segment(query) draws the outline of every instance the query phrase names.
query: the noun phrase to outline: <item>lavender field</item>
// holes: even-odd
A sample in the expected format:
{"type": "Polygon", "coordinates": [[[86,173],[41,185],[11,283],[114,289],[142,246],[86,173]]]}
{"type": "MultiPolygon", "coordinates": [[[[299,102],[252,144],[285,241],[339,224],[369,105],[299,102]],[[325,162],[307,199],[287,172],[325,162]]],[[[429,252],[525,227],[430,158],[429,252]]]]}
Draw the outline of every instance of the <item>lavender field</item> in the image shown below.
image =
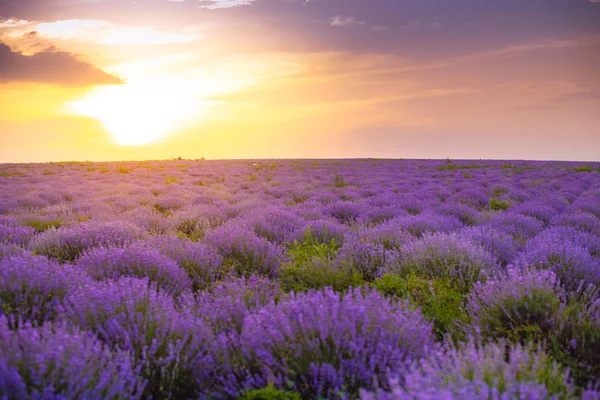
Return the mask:
{"type": "Polygon", "coordinates": [[[228,161],[185,160],[111,163],[0,164],[0,399],[271,399],[600,399],[600,163],[364,159],[360,160],[228,161]]]}

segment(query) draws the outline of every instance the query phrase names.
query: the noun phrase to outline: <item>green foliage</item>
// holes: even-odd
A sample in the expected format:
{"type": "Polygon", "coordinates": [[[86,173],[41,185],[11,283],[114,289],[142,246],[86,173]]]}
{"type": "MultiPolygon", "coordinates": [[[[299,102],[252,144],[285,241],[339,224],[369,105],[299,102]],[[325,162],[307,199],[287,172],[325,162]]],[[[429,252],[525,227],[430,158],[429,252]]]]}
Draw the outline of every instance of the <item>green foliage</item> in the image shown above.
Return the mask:
{"type": "Polygon", "coordinates": [[[530,341],[545,341],[551,332],[550,321],[560,305],[560,301],[554,292],[532,288],[525,297],[519,298],[512,296],[505,297],[501,303],[487,309],[485,314],[480,317],[479,328],[484,337],[493,338],[505,338],[512,342],[525,344],[530,341]]]}
{"type": "Polygon", "coordinates": [[[348,186],[348,183],[344,180],[343,176],[340,175],[336,173],[334,177],[334,182],[333,186],[338,187],[344,187],[348,186]]]}
{"type": "Polygon", "coordinates": [[[251,176],[250,174],[249,181],[257,181],[258,179],[258,177],[256,175],[252,174],[251,176]]]}
{"type": "Polygon", "coordinates": [[[314,258],[306,263],[302,264],[291,262],[282,265],[279,271],[280,285],[285,291],[306,292],[312,289],[321,289],[327,287],[331,287],[338,292],[343,293],[347,291],[349,287],[359,287],[364,285],[364,280],[361,274],[345,266],[339,264],[330,259],[324,259],[314,258]]]}
{"type": "Polygon", "coordinates": [[[450,163],[446,165],[436,167],[437,172],[438,171],[443,171],[447,170],[452,171],[458,170],[473,169],[480,169],[483,167],[482,166],[475,164],[462,165],[458,165],[450,163]]]}
{"type": "Polygon", "coordinates": [[[504,201],[496,199],[491,199],[489,202],[489,206],[491,210],[502,211],[507,210],[511,205],[511,203],[507,201],[504,201]]]}
{"type": "Polygon", "coordinates": [[[0,174],[0,176],[5,177],[21,176],[25,175],[22,172],[18,171],[6,172],[8,171],[2,171],[0,174]]]}
{"type": "Polygon", "coordinates": [[[590,166],[583,166],[581,167],[574,167],[572,170],[575,172],[592,172],[595,170],[590,166]]]}
{"type": "Polygon", "coordinates": [[[464,176],[463,177],[467,179],[469,179],[473,178],[473,175],[471,174],[466,173],[462,175],[464,176]]]}
{"type": "Polygon", "coordinates": [[[412,274],[405,277],[395,274],[387,274],[373,282],[371,286],[384,295],[399,299],[407,299],[412,303],[420,308],[426,318],[434,322],[434,332],[440,341],[449,332],[455,339],[459,338],[460,333],[457,327],[468,319],[462,308],[464,295],[447,280],[439,279],[428,279],[412,274]]]}
{"type": "Polygon", "coordinates": [[[181,221],[177,226],[177,235],[180,237],[184,237],[189,239],[193,241],[197,241],[205,237],[206,228],[200,224],[198,218],[189,218],[181,221]]]}
{"type": "Polygon", "coordinates": [[[27,221],[26,220],[25,225],[29,226],[35,229],[37,233],[40,233],[52,228],[58,228],[62,226],[63,226],[63,222],[60,220],[52,220],[48,221],[32,219],[27,221]]]}
{"type": "Polygon", "coordinates": [[[493,191],[493,196],[495,197],[499,197],[504,194],[509,192],[508,188],[502,187],[496,187],[493,191]]]}
{"type": "Polygon", "coordinates": [[[266,388],[251,390],[246,390],[245,394],[237,399],[240,400],[301,400],[300,394],[292,391],[287,391],[276,389],[273,384],[269,384],[266,388]]]}
{"type": "Polygon", "coordinates": [[[130,169],[123,165],[121,165],[117,167],[116,171],[117,173],[128,174],[130,171],[130,169]]]}
{"type": "Polygon", "coordinates": [[[339,249],[339,246],[333,238],[329,243],[320,243],[317,238],[310,233],[310,230],[307,230],[304,235],[302,242],[294,241],[290,246],[288,252],[289,256],[293,263],[300,265],[310,262],[312,259],[317,258],[322,259],[333,258],[337,253],[339,249]]]}
{"type": "Polygon", "coordinates": [[[346,266],[335,263],[333,259],[339,250],[339,246],[334,239],[327,243],[322,243],[307,230],[301,242],[294,241],[288,251],[290,261],[281,266],[279,273],[281,287],[286,291],[303,292],[313,289],[319,289],[330,286],[340,292],[345,292],[350,286],[355,287],[362,286],[364,282],[362,275],[346,266]]]}
{"type": "Polygon", "coordinates": [[[165,207],[159,204],[160,203],[156,203],[153,205],[153,209],[157,212],[162,214],[166,216],[170,216],[172,215],[172,211],[167,207],[165,207]]]}
{"type": "Polygon", "coordinates": [[[300,204],[305,202],[308,198],[308,196],[299,193],[293,192],[291,194],[293,199],[293,203],[296,204],[300,204]]]}
{"type": "Polygon", "coordinates": [[[165,178],[165,183],[168,185],[179,182],[181,180],[178,178],[173,176],[169,176],[165,178]]]}
{"type": "Polygon", "coordinates": [[[566,307],[561,308],[557,314],[555,324],[557,328],[552,330],[548,352],[563,365],[568,366],[577,385],[584,387],[591,382],[600,382],[600,333],[598,317],[598,304],[600,291],[592,286],[581,291],[572,293],[566,307]]]}

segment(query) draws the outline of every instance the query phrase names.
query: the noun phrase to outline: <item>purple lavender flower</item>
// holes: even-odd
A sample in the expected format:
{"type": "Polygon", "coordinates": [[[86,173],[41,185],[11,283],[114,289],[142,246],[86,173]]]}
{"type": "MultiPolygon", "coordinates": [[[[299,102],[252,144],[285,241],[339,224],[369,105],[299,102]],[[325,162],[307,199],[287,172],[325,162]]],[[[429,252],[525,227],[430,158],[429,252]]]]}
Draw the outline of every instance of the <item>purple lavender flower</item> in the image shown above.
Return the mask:
{"type": "Polygon", "coordinates": [[[518,205],[510,211],[535,218],[541,221],[545,224],[549,224],[552,219],[557,215],[558,215],[558,211],[550,205],[548,205],[543,201],[532,201],[518,205]]]}
{"type": "Polygon", "coordinates": [[[226,274],[222,265],[222,257],[213,249],[204,243],[199,243],[175,236],[167,235],[162,235],[138,242],[133,245],[137,248],[146,248],[155,250],[175,261],[178,265],[186,271],[193,284],[193,289],[196,290],[207,288],[215,282],[225,278],[226,274]]]}
{"type": "Polygon", "coordinates": [[[273,243],[280,244],[291,241],[302,229],[306,222],[304,219],[289,211],[276,207],[268,207],[254,213],[245,222],[250,225],[258,236],[266,239],[273,243]]]}
{"type": "Polygon", "coordinates": [[[575,212],[566,212],[557,217],[554,223],[557,225],[574,227],[576,229],[581,231],[588,232],[597,236],[600,236],[600,218],[593,214],[586,212],[577,211],[575,212]]]}
{"type": "Polygon", "coordinates": [[[17,255],[32,254],[19,246],[14,244],[10,244],[0,243],[0,260],[5,257],[7,257],[13,255],[17,255]]]}
{"type": "Polygon", "coordinates": [[[82,273],[69,266],[62,266],[43,257],[24,254],[20,256],[9,256],[0,260],[0,314],[5,314],[11,316],[17,324],[24,319],[39,323],[53,319],[56,315],[58,306],[62,298],[68,295],[76,286],[85,284],[87,277],[82,273]]]}
{"type": "Polygon", "coordinates": [[[145,385],[132,364],[128,354],[119,351],[113,352],[96,339],[94,335],[69,327],[64,324],[46,324],[37,328],[27,324],[16,330],[10,330],[6,317],[0,316],[0,391],[8,400],[27,399],[140,399],[145,385]]]}
{"type": "Polygon", "coordinates": [[[554,272],[558,277],[563,285],[568,288],[573,289],[578,287],[581,281],[596,285],[600,284],[600,260],[592,256],[588,250],[568,240],[563,239],[562,235],[551,234],[553,235],[541,235],[529,241],[523,251],[516,259],[514,263],[516,266],[524,268],[531,266],[540,269],[548,269],[554,272]]]}
{"type": "Polygon", "coordinates": [[[189,309],[196,317],[206,320],[216,334],[240,334],[244,324],[244,319],[248,314],[282,298],[282,292],[278,284],[264,277],[254,277],[231,279],[220,282],[208,291],[198,293],[194,295],[185,295],[181,300],[183,309],[189,309]]]}
{"type": "Polygon", "coordinates": [[[341,246],[344,242],[345,238],[349,233],[350,231],[348,227],[335,221],[320,219],[318,220],[309,222],[302,228],[302,234],[299,234],[295,239],[302,243],[308,237],[312,240],[314,239],[323,244],[330,244],[333,239],[337,245],[341,246]]]}
{"type": "Polygon", "coordinates": [[[469,227],[459,232],[460,235],[473,242],[482,246],[494,256],[495,256],[503,267],[511,263],[522,246],[509,234],[484,225],[480,226],[469,227]]]}
{"type": "Polygon", "coordinates": [[[332,216],[337,220],[343,223],[347,224],[357,220],[361,216],[367,211],[367,207],[361,203],[354,203],[347,201],[338,201],[326,207],[326,214],[332,216]]]}
{"type": "Polygon", "coordinates": [[[418,215],[404,216],[398,217],[386,222],[386,225],[395,227],[400,230],[404,230],[414,236],[419,238],[423,236],[424,234],[434,232],[451,232],[463,228],[464,226],[456,217],[439,215],[431,212],[425,212],[418,215]]]}
{"type": "Polygon", "coordinates": [[[86,250],[95,247],[122,247],[131,243],[141,237],[141,231],[135,226],[127,223],[119,222],[111,222],[109,223],[87,223],[81,224],[71,227],[64,227],[49,230],[37,236],[29,245],[29,249],[35,253],[47,256],[62,262],[71,262],[75,260],[86,250]]]}
{"type": "Polygon", "coordinates": [[[385,268],[390,261],[398,257],[398,253],[393,250],[386,250],[382,244],[377,244],[356,238],[346,242],[341,248],[337,258],[341,264],[347,266],[352,270],[358,272],[367,282],[371,282],[381,276],[385,268]]]}
{"type": "Polygon", "coordinates": [[[437,211],[441,215],[453,217],[458,218],[464,225],[471,226],[477,224],[480,218],[480,213],[469,205],[460,203],[446,203],[439,207],[437,211]]]}
{"type": "Polygon", "coordinates": [[[250,362],[247,368],[254,366],[256,376],[254,381],[257,388],[270,381],[283,388],[289,382],[306,398],[329,397],[342,390],[349,397],[355,396],[361,387],[370,388],[375,379],[385,383],[388,369],[398,370],[409,360],[423,356],[426,347],[434,343],[430,324],[426,323],[418,310],[414,310],[403,303],[393,304],[374,291],[353,290],[343,297],[329,289],[322,291],[293,295],[276,305],[272,304],[247,317],[241,339],[244,354],[250,362]]]}
{"type": "Polygon", "coordinates": [[[150,287],[147,279],[122,278],[116,281],[95,282],[79,287],[65,298],[62,312],[64,318],[82,329],[93,331],[101,340],[114,349],[121,349],[131,353],[137,367],[141,368],[141,375],[149,382],[143,396],[166,397],[195,396],[203,383],[214,371],[210,348],[212,334],[208,326],[185,310],[179,311],[170,295],[150,287]]]}
{"type": "Polygon", "coordinates": [[[273,277],[277,276],[277,272],[279,267],[285,260],[283,249],[279,246],[273,244],[263,238],[257,236],[243,227],[228,223],[211,232],[207,236],[206,241],[213,246],[223,257],[226,264],[231,265],[237,274],[241,276],[261,275],[273,277]]]}
{"type": "Polygon", "coordinates": [[[499,266],[496,259],[481,246],[467,240],[458,234],[434,233],[425,236],[420,240],[406,244],[401,251],[402,255],[395,264],[390,264],[390,272],[398,272],[404,275],[414,273],[422,277],[448,279],[456,285],[462,291],[468,292],[474,283],[497,273],[499,266]]]}
{"type": "Polygon", "coordinates": [[[475,189],[468,189],[460,192],[451,197],[448,202],[456,203],[465,204],[476,209],[481,209],[488,205],[489,200],[487,195],[483,192],[479,190],[475,189]]]}
{"type": "Polygon", "coordinates": [[[470,295],[466,308],[475,332],[479,332],[486,340],[504,337],[516,341],[545,339],[549,337],[554,325],[554,318],[561,305],[561,294],[556,277],[552,271],[525,270],[509,268],[505,276],[483,283],[476,283],[470,295]]]}
{"type": "Polygon", "coordinates": [[[123,276],[142,278],[148,278],[150,284],[154,285],[158,290],[165,290],[170,293],[175,294],[191,289],[191,283],[185,271],[178,266],[176,262],[156,251],[133,245],[125,248],[97,248],[84,253],[77,261],[76,266],[87,272],[92,277],[99,280],[118,279],[123,276]]]}
{"type": "MultiPolygon", "coordinates": [[[[431,353],[428,357],[414,363],[403,379],[396,379],[391,382],[392,391],[366,392],[361,393],[361,400],[387,400],[400,399],[425,400],[491,399],[495,400],[518,399],[575,398],[576,392],[568,371],[558,364],[542,350],[531,345],[514,345],[508,346],[503,342],[481,345],[471,340],[460,348],[451,347],[431,353]]],[[[594,395],[591,390],[588,395],[594,395]]]]}
{"type": "Polygon", "coordinates": [[[507,233],[517,240],[523,243],[529,239],[536,235],[544,229],[544,223],[535,218],[510,211],[511,212],[504,212],[490,220],[489,226],[499,231],[507,233]]]}
{"type": "Polygon", "coordinates": [[[393,221],[383,223],[369,230],[360,233],[364,239],[374,244],[383,246],[385,250],[400,250],[403,245],[414,240],[414,237],[400,226],[396,225],[393,221]]]}
{"type": "Polygon", "coordinates": [[[13,244],[23,246],[27,244],[35,234],[35,229],[27,226],[20,226],[16,225],[14,226],[4,225],[0,224],[0,243],[13,244]]]}

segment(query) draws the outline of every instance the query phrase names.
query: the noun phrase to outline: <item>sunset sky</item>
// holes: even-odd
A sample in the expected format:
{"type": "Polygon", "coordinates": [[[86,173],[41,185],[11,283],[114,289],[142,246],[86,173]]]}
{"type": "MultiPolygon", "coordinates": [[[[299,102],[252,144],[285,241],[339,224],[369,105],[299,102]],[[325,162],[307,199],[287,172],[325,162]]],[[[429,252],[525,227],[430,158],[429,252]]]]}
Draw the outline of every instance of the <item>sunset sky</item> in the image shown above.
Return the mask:
{"type": "Polygon", "coordinates": [[[0,0],[0,162],[188,158],[345,158],[352,157],[600,160],[600,0],[91,0],[0,0]]]}

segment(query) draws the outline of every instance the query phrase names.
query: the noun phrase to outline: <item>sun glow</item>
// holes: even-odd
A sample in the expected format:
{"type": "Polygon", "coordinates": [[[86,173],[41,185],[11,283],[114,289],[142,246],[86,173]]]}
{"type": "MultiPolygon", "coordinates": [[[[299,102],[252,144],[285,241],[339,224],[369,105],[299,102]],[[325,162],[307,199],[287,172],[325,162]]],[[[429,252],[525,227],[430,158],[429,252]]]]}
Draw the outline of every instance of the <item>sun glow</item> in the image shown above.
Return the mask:
{"type": "Polygon", "coordinates": [[[124,85],[99,87],[95,89],[82,99],[73,102],[68,105],[70,113],[100,120],[116,144],[127,146],[139,146],[159,142],[178,129],[183,127],[186,121],[202,115],[210,102],[200,101],[189,94],[181,84],[166,82],[162,84],[151,81],[135,81],[124,85]]]}

